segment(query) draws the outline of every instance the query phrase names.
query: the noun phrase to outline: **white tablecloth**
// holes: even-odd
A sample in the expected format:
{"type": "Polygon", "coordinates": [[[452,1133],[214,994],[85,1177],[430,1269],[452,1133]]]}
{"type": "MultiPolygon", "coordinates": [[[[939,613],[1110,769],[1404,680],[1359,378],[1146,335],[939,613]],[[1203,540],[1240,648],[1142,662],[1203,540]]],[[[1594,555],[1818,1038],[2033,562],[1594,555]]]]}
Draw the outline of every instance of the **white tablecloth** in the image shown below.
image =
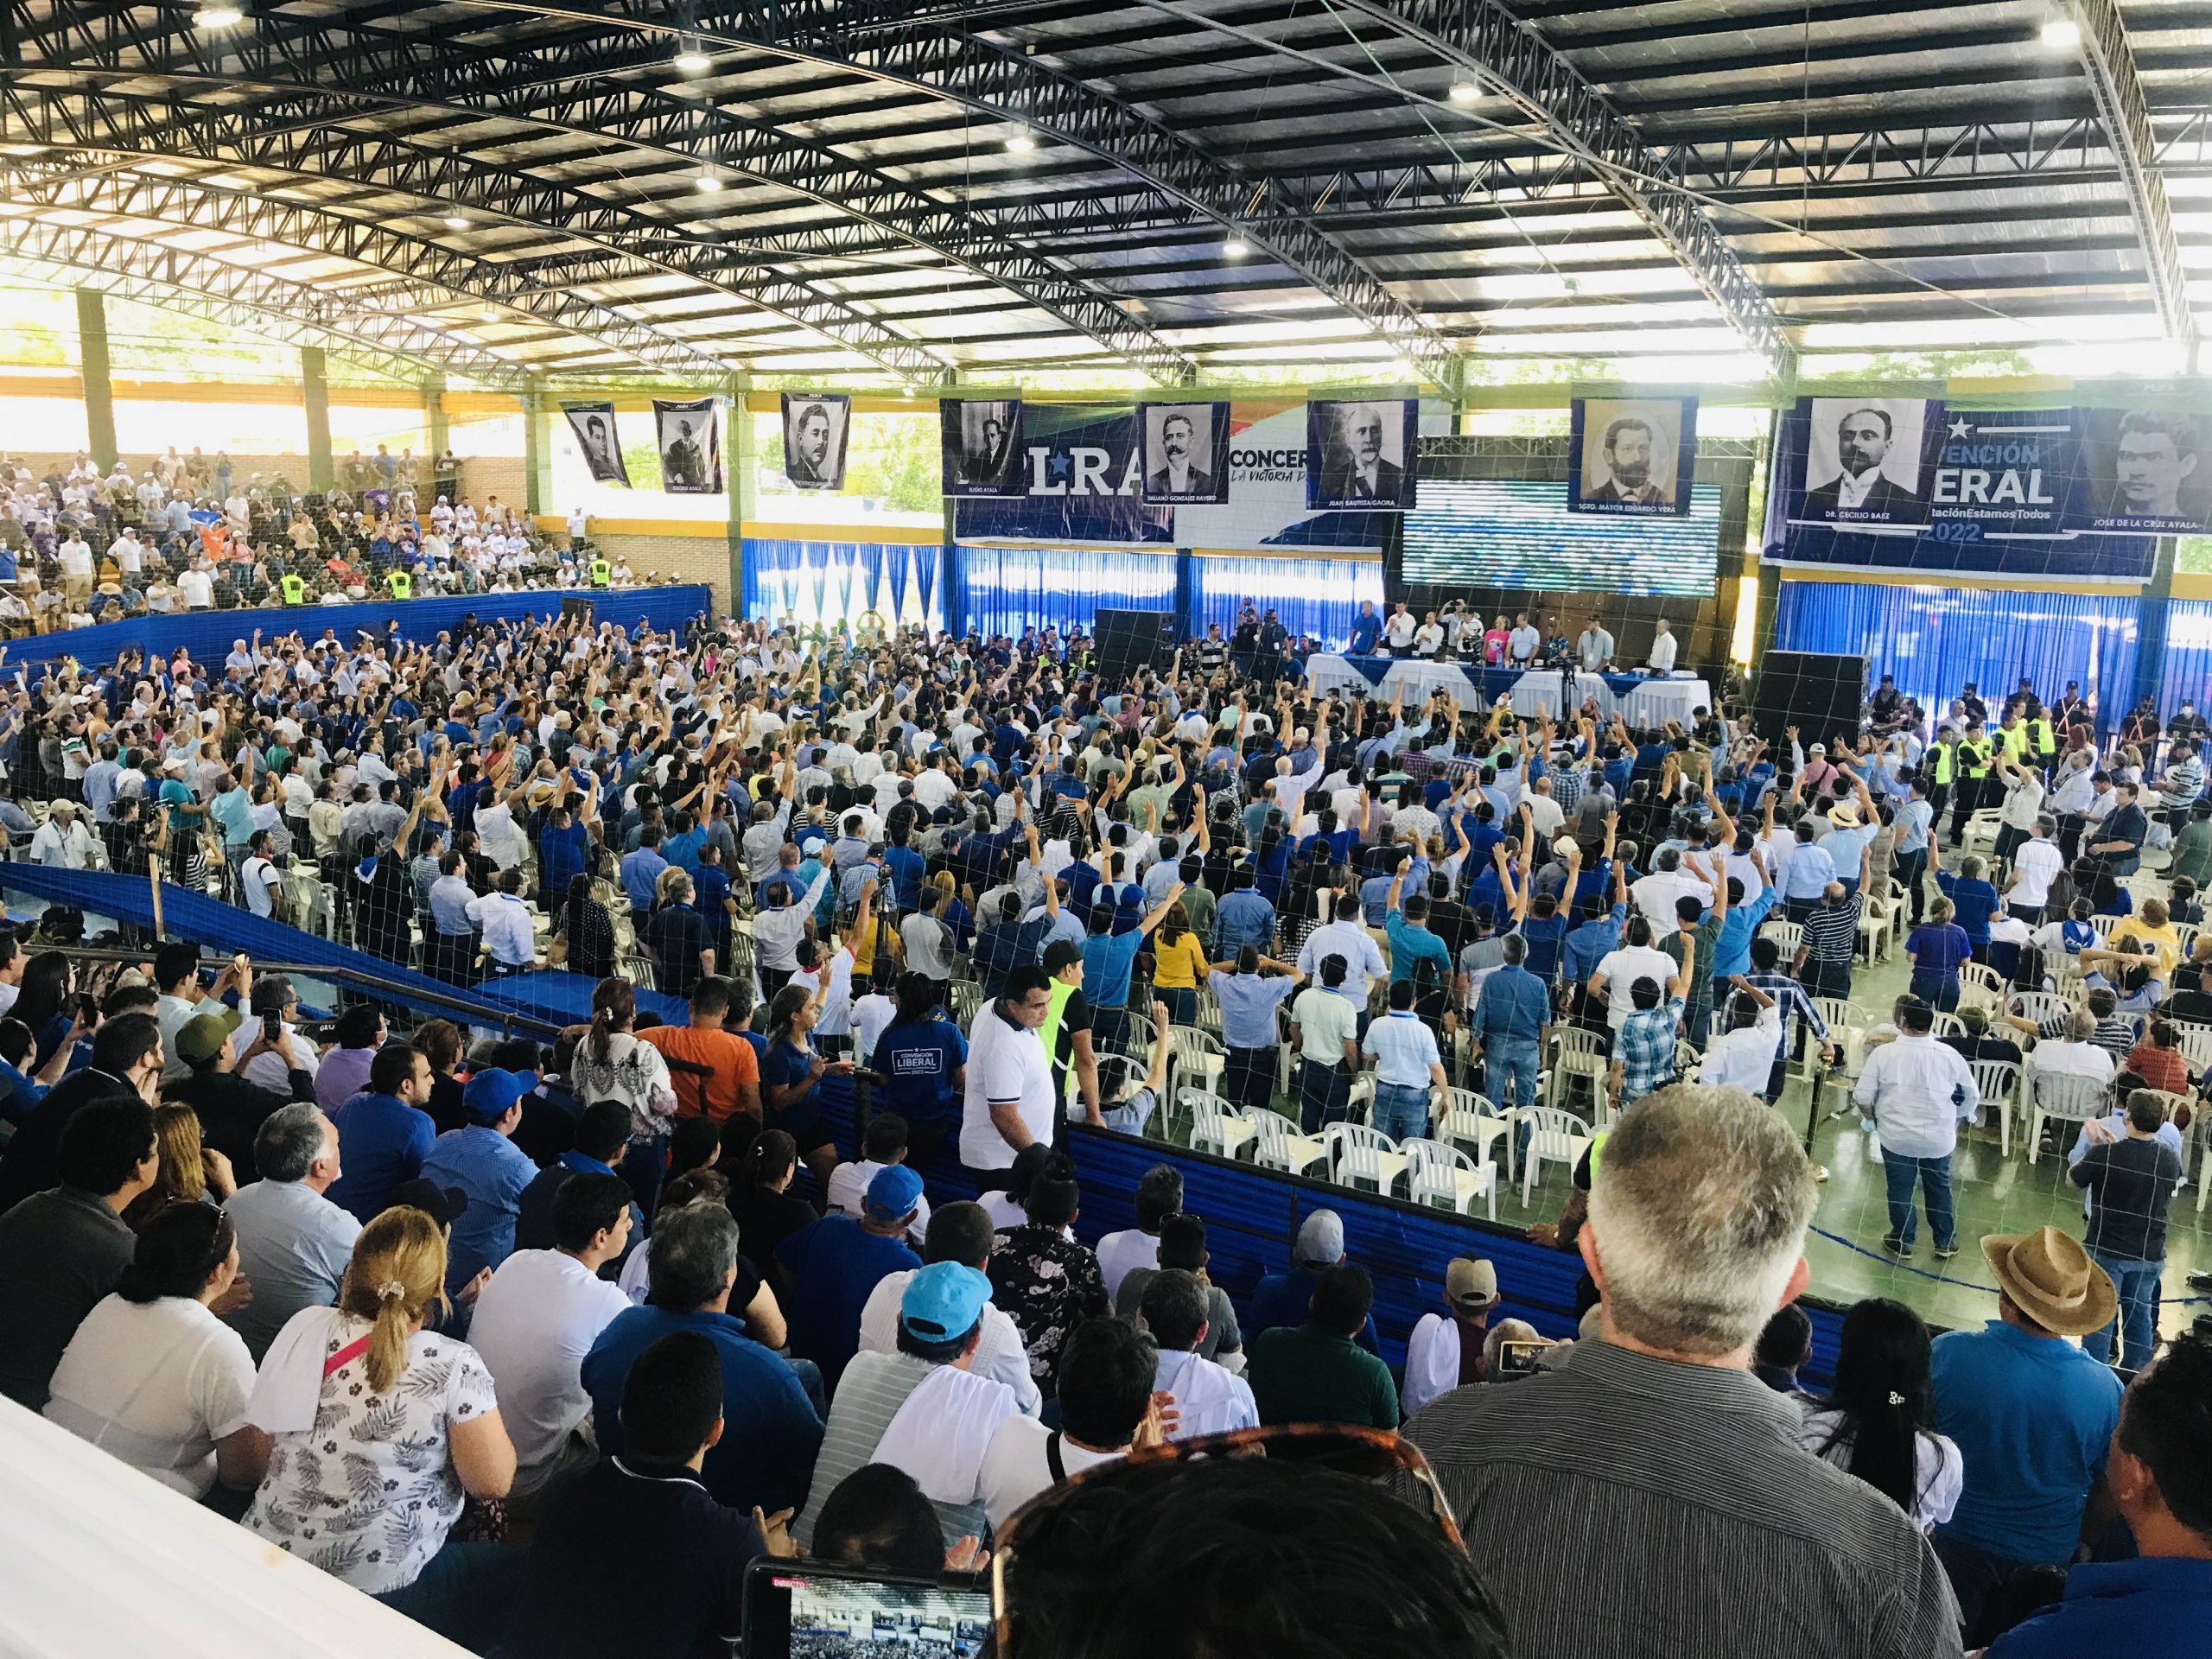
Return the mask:
{"type": "MultiPolygon", "coordinates": [[[[1541,669],[1514,674],[1510,671],[1489,671],[1475,665],[1414,659],[1351,659],[1340,655],[1316,654],[1306,660],[1308,683],[1319,694],[1339,689],[1388,701],[1403,687],[1408,702],[1416,705],[1440,688],[1458,697],[1463,707],[1486,706],[1496,693],[1491,685],[1506,690],[1516,714],[1528,718],[1560,711],[1562,675],[1558,670],[1541,669]],[[1382,664],[1380,682],[1370,680],[1363,666],[1382,664]]],[[[1585,674],[1574,678],[1574,701],[1593,696],[1601,711],[1609,715],[1617,710],[1633,724],[1656,726],[1671,718],[1687,725],[1694,709],[1713,707],[1709,685],[1699,678],[1637,679],[1585,674]]]]}

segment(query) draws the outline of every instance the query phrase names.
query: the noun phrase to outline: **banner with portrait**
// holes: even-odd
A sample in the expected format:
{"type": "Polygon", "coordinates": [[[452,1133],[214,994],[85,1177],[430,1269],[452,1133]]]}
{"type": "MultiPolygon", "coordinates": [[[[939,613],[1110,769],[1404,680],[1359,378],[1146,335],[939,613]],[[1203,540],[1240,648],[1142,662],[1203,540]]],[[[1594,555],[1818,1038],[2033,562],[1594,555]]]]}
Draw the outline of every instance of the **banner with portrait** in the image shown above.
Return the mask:
{"type": "Polygon", "coordinates": [[[1929,525],[1931,480],[1945,432],[1943,403],[1915,397],[1809,397],[1799,400],[1796,435],[1803,446],[1803,490],[1789,517],[1791,523],[1903,530],[1929,525]]]}
{"type": "Polygon", "coordinates": [[[1689,515],[1695,461],[1697,398],[1681,397],[1640,398],[1576,398],[1572,399],[1567,508],[1571,512],[1649,517],[1689,515]]]}
{"type": "Polygon", "coordinates": [[[1147,505],[1144,499],[1140,415],[1135,404],[1031,403],[1019,415],[1019,449],[1006,493],[957,500],[953,516],[957,536],[966,540],[1134,543],[1167,543],[1177,513],[1173,506],[1147,505]]]}
{"type": "Polygon", "coordinates": [[[563,402],[561,407],[577,442],[593,481],[631,487],[631,482],[620,449],[614,407],[611,402],[563,402]]]}
{"type": "Polygon", "coordinates": [[[2081,446],[2086,486],[2082,530],[2106,533],[2202,535],[2212,528],[2212,467],[2205,464],[2202,447],[2212,410],[2199,413],[2176,409],[2136,406],[2081,410],[2081,446]]]}
{"type": "Polygon", "coordinates": [[[1147,505],[1186,504],[1220,505],[1229,501],[1231,412],[1228,403],[1141,403],[1137,410],[1143,445],[1142,500],[1147,505]]]}
{"type": "Polygon", "coordinates": [[[718,398],[709,397],[684,402],[655,399],[656,439],[662,460],[664,487],[670,493],[721,494],[724,486],[718,428],[718,398]]]}
{"type": "Polygon", "coordinates": [[[1370,511],[1402,511],[1413,505],[1417,479],[1419,399],[1377,398],[1310,399],[1307,404],[1307,457],[1306,505],[1310,510],[1355,508],[1370,511]]]}
{"type": "Polygon", "coordinates": [[[940,401],[944,494],[949,497],[1007,497],[1025,495],[1027,485],[1021,473],[1023,402],[1015,398],[981,399],[948,398],[940,401]]]}
{"type": "Polygon", "coordinates": [[[781,400],[785,474],[788,483],[799,489],[833,492],[843,490],[851,400],[845,395],[784,392],[781,400]]]}

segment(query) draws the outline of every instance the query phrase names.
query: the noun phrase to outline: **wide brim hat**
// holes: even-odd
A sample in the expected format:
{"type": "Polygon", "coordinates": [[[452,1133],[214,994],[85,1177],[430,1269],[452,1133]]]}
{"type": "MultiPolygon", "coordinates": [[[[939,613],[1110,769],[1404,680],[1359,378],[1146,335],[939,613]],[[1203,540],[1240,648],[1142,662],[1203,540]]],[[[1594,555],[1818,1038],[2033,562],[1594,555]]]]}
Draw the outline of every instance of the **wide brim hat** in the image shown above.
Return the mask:
{"type": "Polygon", "coordinates": [[[2045,1329],[2061,1336],[2083,1336],[2112,1324],[2117,1307],[2116,1290],[2107,1271],[2093,1261],[2079,1240],[2048,1224],[2027,1234],[1984,1236],[1980,1245],[2005,1294],[2026,1315],[2045,1329]]]}

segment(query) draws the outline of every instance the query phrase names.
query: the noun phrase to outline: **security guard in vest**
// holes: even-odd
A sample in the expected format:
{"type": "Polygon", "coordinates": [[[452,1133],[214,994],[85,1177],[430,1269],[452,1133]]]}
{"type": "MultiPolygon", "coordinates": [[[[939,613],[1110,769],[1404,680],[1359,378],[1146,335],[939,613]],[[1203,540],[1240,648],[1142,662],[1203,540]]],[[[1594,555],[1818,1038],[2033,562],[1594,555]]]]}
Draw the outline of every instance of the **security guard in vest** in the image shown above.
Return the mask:
{"type": "Polygon", "coordinates": [[[394,568],[386,574],[385,579],[390,596],[395,600],[407,600],[412,597],[412,575],[404,566],[394,568]]]}
{"type": "Polygon", "coordinates": [[[2016,708],[2002,724],[1996,734],[2004,759],[2017,766],[2028,766],[2032,750],[2032,738],[2024,715],[2016,708]]]}
{"type": "Polygon", "coordinates": [[[589,580],[591,587],[603,588],[611,585],[611,564],[604,557],[595,555],[589,564],[588,570],[589,580]]]}
{"type": "Polygon", "coordinates": [[[2043,770],[2047,783],[2056,758],[2056,746],[2055,727],[2048,707],[2038,705],[2036,715],[2026,721],[2036,764],[2043,770]]]}
{"type": "Polygon", "coordinates": [[[1946,723],[1939,728],[1936,739],[1923,758],[1922,769],[1924,784],[1924,795],[1929,805],[1931,828],[1940,825],[1944,807],[1951,797],[1958,765],[1956,752],[1958,734],[1955,728],[1946,723]]]}
{"type": "Polygon", "coordinates": [[[288,573],[281,578],[279,585],[284,605],[289,607],[303,605],[306,601],[307,587],[303,579],[296,574],[288,573]]]}
{"type": "Polygon", "coordinates": [[[1997,743],[1976,724],[1970,727],[1968,734],[1960,740],[1956,749],[1960,772],[1948,838],[1949,844],[1955,848],[1962,844],[1967,821],[1981,805],[1987,786],[1997,743]]]}

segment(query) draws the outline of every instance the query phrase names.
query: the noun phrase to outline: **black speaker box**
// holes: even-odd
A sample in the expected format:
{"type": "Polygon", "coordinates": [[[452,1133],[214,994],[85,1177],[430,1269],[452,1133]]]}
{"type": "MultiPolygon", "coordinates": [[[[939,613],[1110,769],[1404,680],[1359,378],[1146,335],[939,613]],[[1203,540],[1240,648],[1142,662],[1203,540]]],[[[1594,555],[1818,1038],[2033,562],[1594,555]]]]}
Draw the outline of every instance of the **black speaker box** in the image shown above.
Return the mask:
{"type": "Polygon", "coordinates": [[[1175,620],[1173,612],[1102,609],[1096,613],[1094,632],[1096,662],[1101,676],[1109,679],[1119,679],[1142,666],[1165,671],[1172,662],[1176,645],[1175,620]]]}
{"type": "Polygon", "coordinates": [[[1861,655],[1770,651],[1761,658],[1752,705],[1753,730],[1771,744],[1781,745],[1789,727],[1797,727],[1802,744],[1829,741],[1840,733],[1858,734],[1866,683],[1866,658],[1861,655]]]}

